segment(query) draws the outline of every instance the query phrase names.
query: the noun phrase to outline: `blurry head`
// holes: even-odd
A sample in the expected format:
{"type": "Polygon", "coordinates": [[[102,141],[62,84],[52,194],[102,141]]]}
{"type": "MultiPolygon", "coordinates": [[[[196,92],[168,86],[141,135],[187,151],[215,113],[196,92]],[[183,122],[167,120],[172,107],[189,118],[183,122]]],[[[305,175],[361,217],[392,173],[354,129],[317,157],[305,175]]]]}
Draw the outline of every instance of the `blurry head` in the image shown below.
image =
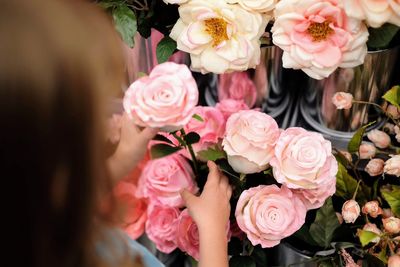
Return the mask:
{"type": "Polygon", "coordinates": [[[13,236],[9,245],[10,249],[18,248],[24,255],[20,260],[35,262],[37,266],[82,266],[87,263],[89,248],[96,230],[92,225],[97,211],[98,197],[108,184],[104,161],[102,111],[104,98],[108,92],[120,91],[123,73],[120,41],[107,17],[91,5],[75,1],[38,0],[32,1],[14,0],[1,2],[0,15],[0,138],[0,154],[2,177],[6,178],[2,187],[15,196],[10,200],[8,215],[13,236]]]}

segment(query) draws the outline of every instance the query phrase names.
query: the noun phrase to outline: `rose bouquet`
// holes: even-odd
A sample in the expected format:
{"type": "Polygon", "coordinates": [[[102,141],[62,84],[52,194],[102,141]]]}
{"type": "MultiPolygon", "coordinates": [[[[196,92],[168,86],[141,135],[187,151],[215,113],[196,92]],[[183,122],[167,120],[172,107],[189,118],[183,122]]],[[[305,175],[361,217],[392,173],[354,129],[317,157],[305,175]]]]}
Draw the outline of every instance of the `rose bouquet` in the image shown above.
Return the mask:
{"type": "Polygon", "coordinates": [[[271,42],[268,37],[272,37],[272,43],[283,50],[283,67],[303,70],[309,76],[316,79],[322,79],[327,77],[338,68],[352,68],[363,63],[368,50],[384,49],[399,43],[400,5],[397,0],[383,0],[377,1],[361,0],[204,0],[101,0],[97,1],[106,9],[112,13],[116,27],[125,41],[132,47],[134,35],[138,32],[145,38],[150,37],[152,28],[162,32],[165,36],[157,45],[157,57],[160,63],[166,61],[177,49],[190,54],[192,69],[203,73],[212,72],[218,74],[255,68],[260,62],[260,46],[271,42]]]}
{"type": "MultiPolygon", "coordinates": [[[[232,211],[227,231],[231,264],[248,264],[248,266],[265,266],[266,256],[265,249],[272,248],[291,237],[300,236],[305,233],[305,223],[312,223],[308,235],[329,247],[331,241],[327,236],[333,228],[325,229],[323,224],[340,225],[333,208],[331,197],[335,192],[338,164],[332,152],[331,143],[320,134],[296,127],[284,130],[280,129],[274,119],[268,115],[245,106],[231,106],[220,103],[215,107],[197,106],[197,87],[187,66],[168,62],[156,66],[149,75],[141,78],[132,84],[126,92],[123,103],[126,112],[136,124],[160,128],[160,132],[150,144],[149,151],[151,159],[144,164],[136,190],[130,191],[131,197],[125,196],[127,206],[132,198],[143,200],[143,205],[139,208],[147,210],[144,218],[130,219],[126,225],[122,225],[134,239],[139,235],[128,229],[142,229],[161,252],[170,253],[177,248],[196,259],[199,257],[199,239],[197,227],[188,213],[180,195],[181,190],[186,189],[193,193],[200,193],[206,181],[208,170],[206,162],[210,160],[215,162],[223,173],[228,177],[233,190],[233,195],[231,201],[232,211]]],[[[228,98],[224,101],[241,101],[228,98]]]]}

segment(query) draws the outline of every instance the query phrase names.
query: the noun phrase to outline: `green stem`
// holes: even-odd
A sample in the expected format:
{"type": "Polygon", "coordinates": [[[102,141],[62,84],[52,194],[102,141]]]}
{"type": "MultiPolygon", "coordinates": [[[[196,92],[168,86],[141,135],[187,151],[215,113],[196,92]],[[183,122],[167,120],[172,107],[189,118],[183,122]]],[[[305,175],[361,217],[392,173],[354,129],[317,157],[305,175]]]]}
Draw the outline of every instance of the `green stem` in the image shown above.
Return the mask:
{"type": "MultiPolygon", "coordinates": [[[[191,156],[193,162],[195,174],[196,174],[196,177],[199,177],[199,169],[198,164],[193,148],[191,144],[187,144],[184,140],[184,142],[191,156]]],[[[181,136],[185,136],[186,134],[183,128],[179,131],[181,132],[181,136]]]]}
{"type": "Polygon", "coordinates": [[[361,180],[359,180],[357,184],[357,186],[353,195],[352,199],[355,200],[359,187],[359,186],[361,182],[361,180]]]}
{"type": "Polygon", "coordinates": [[[351,102],[361,104],[372,105],[378,108],[388,117],[399,127],[400,127],[400,125],[399,121],[392,117],[392,115],[388,113],[379,105],[375,103],[366,101],[354,100],[351,102]]]}

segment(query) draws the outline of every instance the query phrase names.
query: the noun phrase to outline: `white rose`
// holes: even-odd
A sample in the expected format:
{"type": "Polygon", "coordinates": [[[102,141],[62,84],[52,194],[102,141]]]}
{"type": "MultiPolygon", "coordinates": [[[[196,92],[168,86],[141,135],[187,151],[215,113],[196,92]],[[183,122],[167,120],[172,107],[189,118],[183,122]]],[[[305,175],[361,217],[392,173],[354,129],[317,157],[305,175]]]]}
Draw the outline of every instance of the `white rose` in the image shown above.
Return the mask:
{"type": "Polygon", "coordinates": [[[163,2],[165,2],[167,4],[182,4],[187,2],[189,0],[163,0],[163,2]]]}
{"type": "Polygon", "coordinates": [[[241,6],[228,4],[225,0],[192,0],[179,7],[180,18],[174,26],[171,32],[170,37],[177,41],[177,49],[190,53],[191,57],[191,66],[193,70],[205,73],[210,72],[219,73],[223,73],[231,71],[242,71],[249,68],[253,68],[260,62],[260,37],[264,33],[267,22],[266,16],[263,16],[259,13],[244,10],[241,6]]]}
{"type": "Polygon", "coordinates": [[[278,0],[228,0],[227,2],[231,4],[233,4],[237,3],[245,9],[247,10],[259,12],[263,13],[268,12],[273,10],[277,1],[278,0]]]}

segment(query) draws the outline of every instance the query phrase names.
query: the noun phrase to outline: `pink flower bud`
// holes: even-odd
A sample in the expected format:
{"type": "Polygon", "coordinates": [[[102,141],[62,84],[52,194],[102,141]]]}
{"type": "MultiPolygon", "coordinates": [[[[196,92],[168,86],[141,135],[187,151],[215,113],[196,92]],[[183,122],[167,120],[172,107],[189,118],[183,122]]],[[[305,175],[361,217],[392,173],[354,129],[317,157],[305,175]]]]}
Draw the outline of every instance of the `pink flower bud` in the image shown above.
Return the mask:
{"type": "Polygon", "coordinates": [[[400,255],[393,255],[389,257],[388,262],[388,267],[399,267],[400,265],[400,255]]]}
{"type": "Polygon", "coordinates": [[[332,98],[332,102],[336,107],[338,109],[349,109],[352,107],[352,103],[353,97],[350,93],[340,92],[336,92],[332,98]]]}
{"type": "Polygon", "coordinates": [[[376,158],[369,161],[365,168],[365,170],[370,176],[374,176],[381,175],[383,172],[384,164],[385,164],[384,160],[376,158]]]}
{"type": "Polygon", "coordinates": [[[395,132],[395,125],[391,123],[385,123],[384,127],[383,125],[383,130],[389,134],[394,134],[395,132]]]}
{"type": "Polygon", "coordinates": [[[400,232],[400,219],[398,218],[392,217],[388,217],[390,218],[382,219],[383,225],[385,229],[388,233],[396,234],[400,232]]]}
{"type": "Polygon", "coordinates": [[[391,143],[390,136],[386,133],[382,131],[376,129],[371,131],[367,134],[368,139],[370,140],[374,143],[376,147],[381,148],[387,148],[390,144],[391,143]]]}
{"type": "Polygon", "coordinates": [[[362,208],[362,213],[367,214],[374,218],[375,218],[383,213],[382,209],[379,206],[379,205],[378,201],[368,201],[362,208]]]}
{"type": "Polygon", "coordinates": [[[395,119],[399,119],[400,117],[400,112],[398,108],[393,105],[389,105],[386,110],[386,111],[391,117],[395,119]]]}
{"type": "Polygon", "coordinates": [[[346,151],[341,150],[340,153],[348,160],[346,161],[352,162],[352,157],[350,153],[346,151]]]}
{"type": "Polygon", "coordinates": [[[385,162],[384,169],[385,174],[394,175],[398,177],[400,176],[400,155],[395,155],[393,156],[385,162]]]}
{"type": "Polygon", "coordinates": [[[371,143],[362,143],[359,148],[359,155],[360,159],[370,159],[374,157],[376,153],[376,147],[371,143]]]}
{"type": "Polygon", "coordinates": [[[358,203],[354,200],[349,200],[345,202],[342,207],[342,214],[343,218],[346,223],[354,223],[359,216],[360,214],[360,207],[358,203]]]}
{"type": "MultiPolygon", "coordinates": [[[[368,223],[364,225],[363,230],[375,233],[375,234],[380,235],[382,234],[381,230],[376,226],[377,225],[372,223],[368,223]]],[[[372,240],[371,241],[371,242],[376,243],[378,243],[380,241],[380,237],[378,237],[380,236],[376,237],[372,240]]]]}
{"type": "Polygon", "coordinates": [[[383,218],[388,218],[394,216],[394,215],[391,209],[389,208],[385,208],[387,209],[383,209],[382,214],[383,218]]]}

